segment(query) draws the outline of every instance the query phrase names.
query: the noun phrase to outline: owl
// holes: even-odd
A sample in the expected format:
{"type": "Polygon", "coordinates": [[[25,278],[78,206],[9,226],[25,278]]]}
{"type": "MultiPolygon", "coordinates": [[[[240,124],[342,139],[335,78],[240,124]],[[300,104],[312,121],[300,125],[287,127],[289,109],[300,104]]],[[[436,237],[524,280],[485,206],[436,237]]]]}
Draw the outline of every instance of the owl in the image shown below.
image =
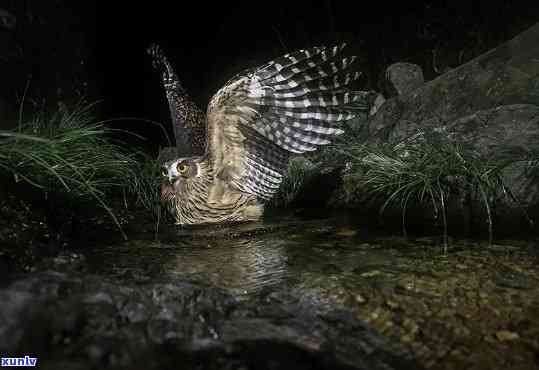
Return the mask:
{"type": "Polygon", "coordinates": [[[349,90],[348,85],[359,77],[361,73],[348,69],[357,57],[344,57],[340,54],[345,44],[333,47],[316,47],[284,55],[261,66],[243,71],[231,79],[211,98],[205,114],[192,102],[161,49],[155,44],[148,48],[154,68],[160,72],[169,105],[177,147],[178,156],[164,164],[161,200],[179,225],[256,221],[263,217],[264,205],[278,191],[291,156],[315,150],[320,146],[329,144],[333,138],[343,133],[343,123],[369,110],[368,92],[349,90]]]}

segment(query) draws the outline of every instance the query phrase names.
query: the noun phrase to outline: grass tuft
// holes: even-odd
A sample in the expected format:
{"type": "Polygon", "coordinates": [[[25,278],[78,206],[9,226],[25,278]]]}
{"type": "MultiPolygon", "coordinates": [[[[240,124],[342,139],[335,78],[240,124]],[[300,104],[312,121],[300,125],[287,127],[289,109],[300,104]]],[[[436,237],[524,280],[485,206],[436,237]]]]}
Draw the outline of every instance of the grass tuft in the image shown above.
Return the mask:
{"type": "Polygon", "coordinates": [[[19,125],[17,131],[0,131],[0,168],[18,182],[23,181],[46,193],[62,193],[73,199],[83,201],[93,200],[108,213],[124,237],[126,237],[116,216],[107,203],[107,196],[122,190],[133,192],[141,204],[148,205],[150,198],[154,199],[158,189],[150,187],[153,179],[147,171],[141,171],[140,153],[125,149],[123,143],[112,141],[112,130],[94,121],[92,114],[93,104],[87,104],[81,101],[71,109],[62,104],[52,116],[48,117],[44,114],[36,114],[29,123],[19,125]]]}
{"type": "Polygon", "coordinates": [[[157,237],[161,220],[163,215],[163,210],[159,191],[162,179],[160,172],[162,168],[158,162],[152,157],[144,153],[137,154],[137,164],[134,172],[128,182],[128,186],[126,192],[135,197],[136,204],[149,211],[153,218],[155,225],[155,236],[157,237]]]}
{"type": "MultiPolygon", "coordinates": [[[[504,170],[515,163],[522,160],[522,156],[486,156],[479,153],[472,147],[456,140],[448,133],[440,130],[425,129],[403,140],[378,144],[360,144],[354,142],[340,141],[321,154],[325,162],[329,158],[336,163],[345,163],[344,178],[348,199],[366,199],[365,195],[374,199],[381,199],[381,214],[390,204],[396,205],[401,209],[403,234],[406,235],[406,212],[412,203],[432,208],[436,219],[440,219],[443,227],[443,239],[444,251],[447,247],[447,207],[450,200],[460,199],[477,200],[484,206],[487,216],[489,242],[492,243],[493,233],[492,204],[501,197],[521,205],[507,185],[504,176],[504,170]]],[[[537,168],[534,155],[528,155],[528,167],[531,172],[537,168]]]]}

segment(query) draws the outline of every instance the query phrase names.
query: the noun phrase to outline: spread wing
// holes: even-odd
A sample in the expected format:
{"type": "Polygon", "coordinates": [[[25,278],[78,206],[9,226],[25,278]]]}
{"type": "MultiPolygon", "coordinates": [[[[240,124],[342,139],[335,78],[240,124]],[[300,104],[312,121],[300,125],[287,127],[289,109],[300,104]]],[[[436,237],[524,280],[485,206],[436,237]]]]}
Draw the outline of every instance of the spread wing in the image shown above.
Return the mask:
{"type": "Polygon", "coordinates": [[[179,151],[179,155],[184,156],[201,155],[204,151],[206,143],[206,116],[196,105],[191,99],[181,84],[179,79],[162,50],[157,44],[152,44],[147,50],[148,54],[152,57],[152,63],[154,68],[160,73],[168,102],[172,121],[176,144],[179,151]]]}
{"type": "Polygon", "coordinates": [[[290,155],[315,150],[318,146],[328,144],[333,137],[342,133],[341,123],[354,117],[362,110],[367,111],[366,96],[369,92],[352,92],[346,86],[359,77],[359,72],[347,72],[348,67],[354,62],[355,57],[344,58],[339,55],[343,45],[331,48],[318,47],[285,55],[262,66],[242,73],[232,79],[213,96],[208,108],[208,149],[215,176],[236,188],[264,199],[270,199],[277,190],[282,180],[290,155]]]}

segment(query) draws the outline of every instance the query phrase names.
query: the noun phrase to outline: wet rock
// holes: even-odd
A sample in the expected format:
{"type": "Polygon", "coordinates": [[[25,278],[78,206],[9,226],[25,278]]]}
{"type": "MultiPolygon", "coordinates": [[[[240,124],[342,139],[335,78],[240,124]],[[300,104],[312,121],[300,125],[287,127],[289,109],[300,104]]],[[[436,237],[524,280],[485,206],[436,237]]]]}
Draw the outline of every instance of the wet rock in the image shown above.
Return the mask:
{"type": "MultiPolygon", "coordinates": [[[[431,130],[444,134],[489,159],[525,158],[533,155],[539,135],[539,64],[539,48],[537,42],[539,35],[539,23],[513,39],[459,67],[452,70],[427,83],[419,84],[420,78],[407,90],[406,77],[391,79],[397,95],[387,100],[374,115],[369,118],[367,140],[374,143],[380,141],[398,141],[411,136],[423,130],[431,130]]],[[[503,224],[505,229],[517,233],[530,231],[530,224],[522,211],[522,206],[527,207],[533,219],[539,216],[539,188],[533,171],[526,170],[524,160],[506,169],[504,175],[505,186],[514,194],[518,203],[509,195],[495,210],[496,224],[503,224]]],[[[468,230],[485,229],[486,210],[478,201],[473,204],[467,200],[454,198],[448,206],[449,220],[457,220],[451,229],[468,230]]],[[[394,67],[394,76],[398,76],[405,68],[400,63],[394,67]]],[[[420,218],[420,214],[410,210],[408,219],[420,218]]]]}
{"type": "Polygon", "coordinates": [[[338,230],[337,230],[335,234],[338,237],[353,237],[357,235],[358,233],[358,231],[356,230],[343,228],[338,230]]]}
{"type": "Polygon", "coordinates": [[[2,302],[2,307],[0,310],[0,338],[4,338],[0,342],[0,353],[7,353],[7,350],[14,347],[22,338],[24,334],[24,328],[18,325],[23,319],[29,308],[30,303],[32,300],[32,294],[25,292],[21,292],[17,291],[13,292],[2,291],[0,294],[0,302],[2,302]]]}
{"type": "Polygon", "coordinates": [[[354,299],[356,303],[361,305],[367,303],[367,301],[368,301],[366,297],[360,294],[356,294],[354,297],[354,299]]]}
{"type": "MultiPolygon", "coordinates": [[[[499,106],[491,109],[478,111],[470,115],[458,119],[447,125],[447,131],[459,137],[462,143],[472,146],[481,155],[496,158],[509,158],[513,155],[530,156],[536,145],[539,134],[539,98],[536,104],[516,104],[499,106]]],[[[503,224],[516,230],[521,229],[525,230],[528,226],[527,221],[522,215],[520,206],[533,205],[539,203],[539,186],[531,171],[526,170],[525,163],[521,162],[507,168],[504,172],[504,180],[505,184],[519,201],[518,203],[509,199],[503,202],[503,206],[497,209],[498,223],[503,224]],[[515,211],[521,215],[515,218],[515,211]],[[506,215],[507,211],[514,211],[506,215]]]]}
{"type": "Polygon", "coordinates": [[[423,71],[422,71],[421,67],[415,64],[399,62],[391,65],[386,69],[385,77],[384,90],[386,97],[392,97],[408,93],[423,85],[424,81],[423,71]]]}
{"type": "Polygon", "coordinates": [[[0,344],[1,353],[34,353],[43,368],[86,368],[81,359],[94,366],[107,369],[138,367],[148,369],[166,368],[182,362],[184,369],[288,369],[414,369],[418,368],[408,353],[386,341],[349,313],[340,311],[321,312],[313,303],[288,293],[274,292],[240,301],[218,289],[202,287],[180,281],[129,286],[110,283],[96,276],[46,272],[25,276],[0,291],[0,337],[10,339],[0,344]]]}
{"type": "Polygon", "coordinates": [[[374,100],[373,104],[370,111],[369,112],[369,116],[375,115],[383,104],[385,103],[386,99],[382,94],[378,94],[374,100]]]}
{"type": "Polygon", "coordinates": [[[494,280],[495,284],[501,287],[504,287],[516,289],[521,289],[525,290],[533,288],[535,286],[536,282],[532,280],[529,276],[513,269],[501,266],[499,271],[496,275],[494,280]]]}
{"type": "Polygon", "coordinates": [[[519,339],[519,337],[518,333],[513,332],[506,330],[501,330],[496,332],[496,338],[500,341],[504,342],[505,341],[513,341],[519,339]]]}
{"type": "MultiPolygon", "coordinates": [[[[369,122],[370,133],[385,136],[398,126],[407,127],[410,131],[427,126],[433,126],[449,123],[482,110],[486,110],[505,105],[520,104],[539,104],[538,82],[539,68],[536,61],[539,56],[539,49],[536,41],[539,34],[539,24],[537,24],[506,43],[427,83],[418,89],[387,100],[380,110],[369,122]]],[[[477,127],[478,131],[483,127],[477,127]]],[[[398,132],[404,133],[404,129],[398,132]]]]}

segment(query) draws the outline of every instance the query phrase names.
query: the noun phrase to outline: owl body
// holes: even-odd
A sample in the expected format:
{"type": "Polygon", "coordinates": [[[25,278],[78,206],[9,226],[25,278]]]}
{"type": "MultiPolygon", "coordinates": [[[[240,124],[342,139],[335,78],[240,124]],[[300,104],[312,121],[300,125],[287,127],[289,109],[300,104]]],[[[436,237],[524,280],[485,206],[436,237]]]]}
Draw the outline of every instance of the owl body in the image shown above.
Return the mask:
{"type": "Polygon", "coordinates": [[[215,223],[240,222],[257,221],[263,216],[264,204],[258,200],[256,196],[239,191],[233,187],[229,186],[226,176],[222,178],[213,174],[212,167],[207,158],[199,157],[175,159],[164,164],[167,180],[163,182],[161,189],[161,197],[168,211],[174,218],[177,224],[188,225],[215,223]]]}
{"type": "Polygon", "coordinates": [[[346,71],[356,57],[344,58],[337,57],[343,47],[308,49],[285,55],[257,68],[245,71],[234,77],[212,97],[205,115],[191,102],[162,52],[156,45],[148,49],[154,60],[154,65],[161,73],[171,113],[177,145],[182,156],[164,164],[164,179],[161,191],[162,200],[178,225],[187,225],[213,223],[257,221],[263,216],[264,205],[278,190],[291,156],[314,150],[319,146],[328,144],[337,135],[342,134],[342,123],[370,109],[368,98],[372,93],[348,90],[347,85],[359,77],[359,73],[346,71]]]}

